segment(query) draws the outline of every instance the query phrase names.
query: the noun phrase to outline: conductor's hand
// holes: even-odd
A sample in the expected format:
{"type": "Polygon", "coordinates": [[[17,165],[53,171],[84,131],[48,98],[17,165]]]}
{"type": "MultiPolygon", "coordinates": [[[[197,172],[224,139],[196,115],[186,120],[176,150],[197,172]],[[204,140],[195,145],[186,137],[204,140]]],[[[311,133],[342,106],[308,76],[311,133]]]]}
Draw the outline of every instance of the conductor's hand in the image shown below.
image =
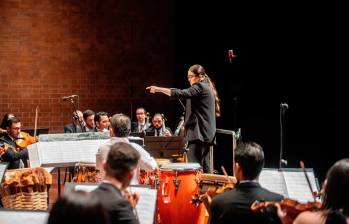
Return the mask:
{"type": "Polygon", "coordinates": [[[149,92],[154,94],[155,92],[156,94],[156,90],[159,88],[156,86],[150,86],[145,88],[147,89],[145,90],[149,90],[149,92]]]}

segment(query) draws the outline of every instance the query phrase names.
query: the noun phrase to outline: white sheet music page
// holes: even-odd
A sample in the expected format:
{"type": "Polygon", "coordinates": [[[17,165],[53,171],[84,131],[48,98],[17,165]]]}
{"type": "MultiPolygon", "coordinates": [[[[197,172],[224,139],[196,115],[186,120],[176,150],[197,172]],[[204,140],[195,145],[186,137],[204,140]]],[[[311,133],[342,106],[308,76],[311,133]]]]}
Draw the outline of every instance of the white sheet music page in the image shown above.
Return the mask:
{"type": "Polygon", "coordinates": [[[263,187],[269,190],[270,191],[283,195],[284,197],[288,197],[288,194],[284,178],[282,172],[279,171],[275,169],[271,170],[272,169],[263,169],[259,177],[259,182],[261,185],[263,187]]]}
{"type": "Polygon", "coordinates": [[[98,150],[99,146],[107,141],[107,139],[99,139],[97,140],[92,140],[70,141],[43,142],[37,142],[38,153],[41,164],[39,165],[61,164],[75,162],[90,162],[95,163],[95,156],[98,150]]]}
{"type": "Polygon", "coordinates": [[[146,187],[136,186],[132,186],[130,190],[130,188],[128,188],[130,192],[134,193],[137,192],[140,194],[140,197],[136,207],[137,212],[140,224],[154,224],[154,219],[156,206],[157,190],[146,187]]]}
{"type": "MultiPolygon", "coordinates": [[[[305,175],[303,172],[297,172],[285,171],[283,172],[286,183],[287,190],[289,195],[289,198],[294,199],[302,203],[308,202],[309,201],[313,201],[313,195],[309,188],[305,175]]],[[[314,191],[318,191],[318,188],[315,179],[314,173],[312,172],[307,172],[312,188],[314,191]]]]}
{"type": "Polygon", "coordinates": [[[38,146],[37,148],[38,143],[33,143],[35,144],[32,144],[27,147],[28,151],[29,159],[30,163],[30,167],[39,167],[41,166],[40,155],[39,157],[38,146]]]}
{"type": "Polygon", "coordinates": [[[8,210],[0,210],[0,223],[3,224],[13,224],[17,223],[26,224],[46,224],[48,219],[49,213],[47,212],[25,211],[23,211],[17,210],[19,211],[12,210],[6,211],[8,210]]]}

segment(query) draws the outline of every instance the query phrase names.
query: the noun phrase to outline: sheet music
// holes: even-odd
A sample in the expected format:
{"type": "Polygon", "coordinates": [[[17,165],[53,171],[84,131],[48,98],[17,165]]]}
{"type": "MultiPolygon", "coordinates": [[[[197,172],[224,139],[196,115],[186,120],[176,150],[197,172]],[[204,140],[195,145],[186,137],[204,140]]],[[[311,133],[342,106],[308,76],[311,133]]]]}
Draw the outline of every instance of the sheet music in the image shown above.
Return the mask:
{"type": "Polygon", "coordinates": [[[97,188],[98,187],[97,183],[96,185],[76,185],[74,188],[74,190],[77,190],[75,191],[79,190],[87,192],[91,192],[97,188]]]}
{"type": "Polygon", "coordinates": [[[29,149],[29,155],[31,167],[41,166],[42,165],[59,164],[79,162],[95,162],[95,156],[97,152],[100,145],[109,140],[107,139],[97,139],[93,140],[67,141],[62,141],[40,142],[33,144],[29,149]]]}
{"type": "MultiPolygon", "coordinates": [[[[304,203],[309,201],[313,201],[313,195],[309,188],[305,175],[303,172],[286,172],[284,171],[283,173],[286,184],[287,190],[290,198],[304,203]]],[[[307,172],[307,174],[313,190],[318,192],[318,188],[315,179],[314,173],[312,172],[307,172]]]]}
{"type": "Polygon", "coordinates": [[[30,211],[10,210],[1,210],[0,208],[0,223],[3,224],[12,224],[16,223],[27,224],[46,224],[48,219],[49,213],[47,212],[30,211]]]}
{"type": "Polygon", "coordinates": [[[6,170],[8,164],[6,163],[0,163],[0,184],[2,180],[6,170]]]}
{"type": "Polygon", "coordinates": [[[30,163],[30,167],[40,167],[41,165],[38,149],[37,144],[32,144],[27,147],[28,148],[28,152],[30,163]]]}
{"type": "Polygon", "coordinates": [[[140,196],[139,200],[136,206],[136,208],[140,224],[153,224],[154,220],[156,205],[157,192],[155,189],[147,188],[149,187],[144,187],[132,186],[130,190],[129,188],[128,190],[133,193],[137,192],[141,195],[140,196]]]}
{"type": "Polygon", "coordinates": [[[270,191],[283,195],[285,197],[289,197],[288,194],[287,187],[286,189],[285,181],[283,175],[283,173],[278,171],[278,170],[267,169],[263,169],[261,173],[259,178],[259,182],[261,185],[263,187],[269,190],[270,191]]]}

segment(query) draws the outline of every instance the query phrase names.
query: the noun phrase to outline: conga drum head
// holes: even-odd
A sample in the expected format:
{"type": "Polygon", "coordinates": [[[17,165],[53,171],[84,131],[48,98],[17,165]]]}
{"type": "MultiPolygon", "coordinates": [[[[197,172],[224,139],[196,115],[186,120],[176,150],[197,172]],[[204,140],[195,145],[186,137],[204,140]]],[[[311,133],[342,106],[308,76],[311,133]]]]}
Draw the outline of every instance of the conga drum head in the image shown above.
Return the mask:
{"type": "Polygon", "coordinates": [[[201,164],[195,163],[168,163],[170,164],[165,164],[161,166],[160,171],[197,171],[202,169],[200,165],[201,164]]]}

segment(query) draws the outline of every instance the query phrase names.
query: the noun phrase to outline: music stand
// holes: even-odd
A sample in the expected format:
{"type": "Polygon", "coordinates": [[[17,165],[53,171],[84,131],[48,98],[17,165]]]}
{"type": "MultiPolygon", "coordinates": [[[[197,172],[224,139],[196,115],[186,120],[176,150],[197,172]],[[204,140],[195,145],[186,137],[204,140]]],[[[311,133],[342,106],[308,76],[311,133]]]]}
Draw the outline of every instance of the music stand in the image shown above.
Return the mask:
{"type": "Polygon", "coordinates": [[[8,162],[0,162],[0,183],[2,182],[3,178],[9,164],[8,162]]]}
{"type": "Polygon", "coordinates": [[[158,158],[177,158],[183,156],[183,154],[185,149],[185,145],[184,138],[181,136],[171,136],[167,137],[161,136],[145,136],[144,140],[145,142],[145,148],[153,157],[158,158]]]}

